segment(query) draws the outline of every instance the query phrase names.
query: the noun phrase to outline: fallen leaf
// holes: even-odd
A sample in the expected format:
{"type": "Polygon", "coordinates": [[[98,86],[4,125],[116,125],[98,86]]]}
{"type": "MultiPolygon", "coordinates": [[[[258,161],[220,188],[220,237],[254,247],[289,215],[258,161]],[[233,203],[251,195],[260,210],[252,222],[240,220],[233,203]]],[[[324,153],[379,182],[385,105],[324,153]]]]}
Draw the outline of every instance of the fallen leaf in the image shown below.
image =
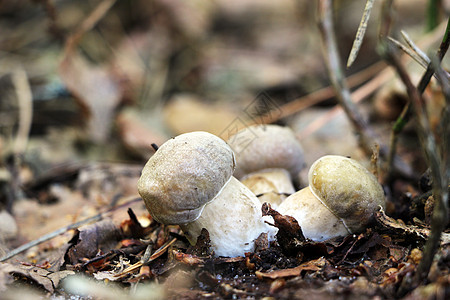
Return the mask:
{"type": "Polygon", "coordinates": [[[185,94],[181,94],[173,97],[164,108],[164,115],[166,123],[171,130],[177,134],[200,130],[209,132],[220,136],[223,131],[230,127],[230,125],[234,126],[235,124],[240,126],[239,129],[245,126],[245,122],[239,123],[235,122],[240,112],[235,112],[229,105],[223,104],[212,104],[201,100],[194,96],[185,94]]]}
{"type": "Polygon", "coordinates": [[[277,239],[280,245],[285,249],[289,251],[303,244],[306,240],[304,236],[301,228],[296,219],[290,216],[283,215],[271,208],[270,204],[264,203],[262,206],[262,216],[271,216],[274,221],[274,226],[278,228],[277,239]]]}
{"type": "Polygon", "coordinates": [[[256,271],[255,274],[260,279],[264,278],[275,279],[289,277],[299,276],[302,271],[319,271],[326,265],[327,261],[325,258],[321,257],[321,258],[303,263],[295,268],[291,268],[272,271],[264,273],[265,272],[256,271]]]}
{"type": "Polygon", "coordinates": [[[209,233],[204,227],[201,231],[200,235],[197,237],[197,241],[195,245],[188,248],[187,254],[192,254],[198,256],[211,256],[212,252],[210,248],[210,238],[209,233]]]}
{"type": "Polygon", "coordinates": [[[114,272],[110,271],[100,271],[93,273],[94,278],[98,280],[104,280],[106,279],[110,281],[115,281],[120,279],[122,278],[115,276],[118,275],[114,272]]]}
{"type": "Polygon", "coordinates": [[[71,264],[75,264],[84,258],[91,258],[95,256],[99,250],[106,252],[114,247],[120,239],[121,235],[119,229],[109,219],[105,219],[96,223],[79,228],[70,242],[73,246],[68,249],[67,254],[71,264]]]}
{"type": "Polygon", "coordinates": [[[51,293],[53,293],[55,288],[58,287],[61,280],[69,275],[76,274],[72,271],[67,271],[69,270],[55,272],[51,272],[45,269],[34,266],[26,265],[14,265],[7,263],[0,263],[0,291],[5,290],[6,285],[10,283],[12,277],[7,277],[6,274],[23,276],[29,279],[34,281],[41,286],[46,290],[51,293]]]}
{"type": "Polygon", "coordinates": [[[181,252],[177,250],[172,250],[172,253],[175,259],[175,260],[179,261],[184,264],[191,266],[203,265],[205,260],[195,255],[187,254],[181,252]]]}

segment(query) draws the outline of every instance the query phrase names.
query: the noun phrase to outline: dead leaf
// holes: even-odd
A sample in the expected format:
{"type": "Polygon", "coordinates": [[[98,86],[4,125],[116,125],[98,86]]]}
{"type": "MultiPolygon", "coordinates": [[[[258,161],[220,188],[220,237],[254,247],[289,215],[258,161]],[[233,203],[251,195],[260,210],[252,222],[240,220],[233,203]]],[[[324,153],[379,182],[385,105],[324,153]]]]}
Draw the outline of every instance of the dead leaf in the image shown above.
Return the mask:
{"type": "Polygon", "coordinates": [[[302,271],[319,271],[326,265],[327,261],[325,258],[321,257],[321,258],[303,263],[295,268],[291,268],[272,271],[266,273],[258,271],[254,272],[256,276],[261,279],[265,278],[274,279],[289,277],[299,276],[302,271]]]}
{"type": "Polygon", "coordinates": [[[179,261],[184,264],[191,266],[203,265],[205,260],[195,255],[187,254],[181,252],[177,250],[172,250],[172,254],[175,259],[175,260],[179,261]]]}
{"type": "Polygon", "coordinates": [[[118,275],[114,272],[110,271],[100,271],[93,273],[94,278],[98,280],[106,280],[104,279],[111,281],[115,281],[120,279],[122,278],[115,276],[118,275]]]}
{"type": "Polygon", "coordinates": [[[13,280],[12,276],[9,273],[10,268],[11,270],[11,265],[4,263],[0,263],[0,292],[6,291],[7,287],[13,280]]]}
{"type": "Polygon", "coordinates": [[[197,242],[194,246],[190,246],[187,251],[187,254],[192,254],[198,256],[211,256],[212,252],[210,248],[210,239],[209,232],[204,228],[203,227],[200,234],[197,238],[197,242]]]}
{"type": "Polygon", "coordinates": [[[6,285],[11,282],[11,277],[8,278],[6,274],[23,276],[29,279],[34,281],[41,286],[46,290],[51,293],[53,293],[55,288],[59,285],[60,281],[69,275],[76,274],[72,271],[68,271],[68,270],[56,272],[51,272],[45,269],[34,266],[26,265],[14,265],[6,263],[0,263],[0,291],[5,290],[6,285]]]}
{"type": "Polygon", "coordinates": [[[79,228],[70,242],[73,246],[68,249],[67,254],[71,264],[75,264],[84,258],[92,258],[97,254],[99,250],[106,252],[114,247],[121,238],[120,230],[113,224],[111,220],[107,219],[79,228]]]}
{"type": "Polygon", "coordinates": [[[306,240],[304,236],[301,228],[296,219],[290,216],[284,215],[281,214],[271,208],[270,204],[264,203],[262,206],[262,216],[271,216],[274,221],[274,226],[279,229],[276,235],[279,245],[288,252],[290,252],[294,250],[303,244],[306,240]]]}

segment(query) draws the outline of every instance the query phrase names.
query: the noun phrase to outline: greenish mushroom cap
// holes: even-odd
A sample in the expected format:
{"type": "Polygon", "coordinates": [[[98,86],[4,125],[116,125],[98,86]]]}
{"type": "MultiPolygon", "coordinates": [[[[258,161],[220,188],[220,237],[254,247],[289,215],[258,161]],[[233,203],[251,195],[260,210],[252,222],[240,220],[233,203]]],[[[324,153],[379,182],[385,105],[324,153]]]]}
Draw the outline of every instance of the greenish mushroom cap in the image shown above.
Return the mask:
{"type": "Polygon", "coordinates": [[[352,232],[360,231],[370,221],[378,207],[385,207],[385,199],[382,187],[378,182],[375,176],[359,163],[352,159],[346,157],[334,155],[328,155],[319,159],[311,166],[308,176],[311,190],[316,197],[339,218],[343,221],[347,228],[352,232]]]}

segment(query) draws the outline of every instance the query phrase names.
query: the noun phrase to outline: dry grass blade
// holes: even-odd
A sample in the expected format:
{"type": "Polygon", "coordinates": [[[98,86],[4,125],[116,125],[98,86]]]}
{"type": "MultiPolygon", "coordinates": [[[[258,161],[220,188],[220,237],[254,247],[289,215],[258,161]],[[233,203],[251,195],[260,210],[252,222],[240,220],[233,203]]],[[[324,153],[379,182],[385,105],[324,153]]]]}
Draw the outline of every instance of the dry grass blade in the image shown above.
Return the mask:
{"type": "Polygon", "coordinates": [[[374,1],[375,0],[367,0],[366,4],[360,24],[358,28],[350,54],[347,63],[347,68],[349,68],[353,63],[355,61],[361,47],[363,39],[365,34],[372,9],[374,1]]]}
{"type": "Polygon", "coordinates": [[[420,65],[424,68],[426,69],[428,65],[429,62],[426,61],[419,55],[413,50],[407,47],[395,39],[391,37],[388,37],[388,40],[393,43],[393,44],[412,58],[420,65]]]}
{"type": "Polygon", "coordinates": [[[401,32],[402,36],[408,45],[421,59],[427,63],[427,65],[431,62],[430,58],[416,45],[405,31],[401,30],[401,32]]]}

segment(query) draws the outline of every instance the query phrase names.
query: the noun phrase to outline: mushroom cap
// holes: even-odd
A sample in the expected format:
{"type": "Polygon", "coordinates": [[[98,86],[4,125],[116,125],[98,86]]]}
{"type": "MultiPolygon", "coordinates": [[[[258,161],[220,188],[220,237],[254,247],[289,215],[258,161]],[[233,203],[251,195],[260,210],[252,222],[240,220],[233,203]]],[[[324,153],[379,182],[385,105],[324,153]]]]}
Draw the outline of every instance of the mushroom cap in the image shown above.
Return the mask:
{"type": "Polygon", "coordinates": [[[356,232],[362,230],[368,224],[378,207],[385,207],[385,199],[383,190],[375,176],[359,163],[352,159],[346,157],[334,155],[329,155],[322,157],[312,164],[308,174],[309,185],[313,194],[329,209],[339,218],[340,218],[351,232],[356,232]]]}
{"type": "Polygon", "coordinates": [[[303,150],[293,131],[289,128],[276,125],[252,125],[241,130],[235,134],[229,137],[227,142],[235,153],[237,164],[234,176],[239,179],[245,175],[260,170],[270,168],[281,168],[285,169],[291,174],[292,178],[297,178],[300,171],[304,165],[304,159],[303,150]]]}
{"type": "Polygon", "coordinates": [[[235,158],[232,150],[221,138],[206,132],[192,132],[190,133],[182,134],[165,142],[148,161],[144,167],[138,183],[138,191],[144,201],[147,208],[154,219],[163,224],[185,224],[198,219],[205,205],[214,199],[230,179],[235,167],[235,158]]]}

